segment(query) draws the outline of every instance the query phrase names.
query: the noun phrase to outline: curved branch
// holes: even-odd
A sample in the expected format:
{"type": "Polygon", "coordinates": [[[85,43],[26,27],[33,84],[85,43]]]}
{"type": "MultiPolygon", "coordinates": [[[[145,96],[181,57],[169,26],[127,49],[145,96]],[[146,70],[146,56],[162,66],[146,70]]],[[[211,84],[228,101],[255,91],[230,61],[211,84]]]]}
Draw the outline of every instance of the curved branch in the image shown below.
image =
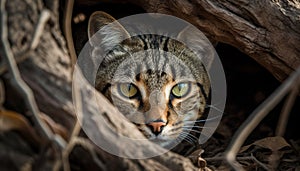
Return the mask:
{"type": "Polygon", "coordinates": [[[205,33],[211,39],[232,45],[251,57],[270,71],[278,80],[282,81],[293,71],[300,65],[300,2],[284,0],[280,1],[238,0],[230,0],[226,1],[216,0],[191,0],[174,1],[168,0],[164,1],[156,0],[126,0],[142,7],[149,12],[155,12],[173,15],[186,20],[192,23],[205,33]]]}

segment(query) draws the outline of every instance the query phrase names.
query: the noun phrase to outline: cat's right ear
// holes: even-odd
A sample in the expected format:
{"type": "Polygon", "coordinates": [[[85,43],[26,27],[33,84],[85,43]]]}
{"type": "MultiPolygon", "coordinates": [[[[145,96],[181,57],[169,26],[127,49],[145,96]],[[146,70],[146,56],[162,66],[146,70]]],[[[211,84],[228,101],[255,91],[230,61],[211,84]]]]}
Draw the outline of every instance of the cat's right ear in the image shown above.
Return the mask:
{"type": "Polygon", "coordinates": [[[92,46],[106,48],[104,49],[109,50],[119,43],[125,39],[129,38],[130,36],[128,33],[120,23],[113,18],[113,17],[106,13],[101,11],[96,11],[90,16],[88,24],[88,34],[89,42],[90,42],[92,46]]]}
{"type": "Polygon", "coordinates": [[[177,39],[178,40],[183,42],[195,53],[199,56],[202,62],[205,66],[207,70],[210,70],[212,64],[214,60],[216,54],[215,53],[214,48],[210,42],[203,33],[199,32],[199,31],[196,27],[190,26],[188,26],[185,28],[178,34],[177,39]]]}

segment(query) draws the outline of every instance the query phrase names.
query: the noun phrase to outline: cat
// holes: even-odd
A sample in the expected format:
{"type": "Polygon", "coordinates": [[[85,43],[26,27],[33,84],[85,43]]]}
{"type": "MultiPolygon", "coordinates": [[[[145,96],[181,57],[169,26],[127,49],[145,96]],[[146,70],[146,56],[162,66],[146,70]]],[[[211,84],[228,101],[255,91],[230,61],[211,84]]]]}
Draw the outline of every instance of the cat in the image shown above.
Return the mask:
{"type": "MultiPolygon", "coordinates": [[[[197,139],[189,133],[194,128],[198,128],[194,125],[196,120],[202,117],[209,102],[210,92],[210,83],[209,76],[206,69],[195,53],[191,50],[183,43],[167,36],[150,34],[131,36],[122,25],[118,23],[113,17],[104,12],[96,11],[90,17],[88,27],[88,36],[91,41],[92,46],[100,45],[109,49],[96,74],[95,88],[109,99],[120,112],[133,123],[149,140],[162,146],[166,147],[184,140],[191,141],[197,139]],[[100,30],[105,26],[113,22],[117,24],[109,29],[100,30]],[[97,33],[97,38],[91,38],[97,33]]],[[[188,39],[191,42],[196,41],[192,34],[188,34],[189,29],[184,29],[178,34],[178,38],[188,39]]],[[[196,129],[196,133],[201,131],[196,129]]]]}

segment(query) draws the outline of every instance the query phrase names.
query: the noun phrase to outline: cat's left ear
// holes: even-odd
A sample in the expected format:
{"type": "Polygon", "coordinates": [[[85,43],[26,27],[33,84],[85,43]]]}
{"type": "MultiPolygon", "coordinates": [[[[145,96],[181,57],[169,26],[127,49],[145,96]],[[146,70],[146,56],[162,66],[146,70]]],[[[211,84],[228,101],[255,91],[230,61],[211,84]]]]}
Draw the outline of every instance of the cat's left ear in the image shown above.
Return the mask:
{"type": "Polygon", "coordinates": [[[128,33],[120,23],[116,21],[113,17],[106,13],[101,11],[96,11],[90,16],[88,24],[88,37],[90,42],[92,46],[98,46],[106,49],[110,49],[114,47],[114,46],[118,44],[125,39],[129,38],[130,36],[128,33]]]}
{"type": "Polygon", "coordinates": [[[185,28],[178,34],[177,39],[178,40],[182,42],[195,53],[199,56],[203,64],[205,65],[207,71],[208,70],[210,69],[215,57],[216,53],[214,47],[211,43],[202,32],[200,32],[197,28],[190,26],[188,26],[185,28]]]}

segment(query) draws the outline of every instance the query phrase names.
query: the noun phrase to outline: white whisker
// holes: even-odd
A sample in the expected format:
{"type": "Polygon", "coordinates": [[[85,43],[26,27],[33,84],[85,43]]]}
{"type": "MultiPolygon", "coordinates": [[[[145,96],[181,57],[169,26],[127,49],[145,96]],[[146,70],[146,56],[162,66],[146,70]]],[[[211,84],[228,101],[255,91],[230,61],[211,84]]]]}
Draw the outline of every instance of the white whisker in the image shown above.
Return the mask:
{"type": "Polygon", "coordinates": [[[183,133],[184,133],[188,136],[196,140],[199,139],[197,137],[191,134],[188,134],[190,133],[185,131],[189,131],[185,129],[184,128],[183,133]]]}
{"type": "Polygon", "coordinates": [[[206,105],[205,109],[206,108],[210,108],[216,110],[218,112],[223,113],[225,112],[221,110],[215,106],[211,105],[206,105]]]}
{"type": "Polygon", "coordinates": [[[201,133],[201,131],[190,129],[183,129],[190,132],[194,132],[202,134],[201,133]]]}
{"type": "Polygon", "coordinates": [[[219,115],[211,118],[198,120],[192,121],[184,121],[184,123],[195,123],[206,122],[213,121],[222,117],[223,116],[219,115]]]}
{"type": "Polygon", "coordinates": [[[185,133],[186,134],[182,134],[178,137],[181,139],[182,142],[183,140],[186,141],[192,145],[193,145],[196,143],[193,141],[197,140],[192,138],[194,137],[190,137],[189,134],[185,133]]]}
{"type": "Polygon", "coordinates": [[[194,144],[192,139],[191,139],[187,137],[180,136],[179,138],[178,136],[178,142],[185,141],[192,145],[194,144]]]}
{"type": "Polygon", "coordinates": [[[213,127],[203,126],[199,126],[193,125],[195,126],[181,126],[184,128],[215,128],[213,127]]]}

